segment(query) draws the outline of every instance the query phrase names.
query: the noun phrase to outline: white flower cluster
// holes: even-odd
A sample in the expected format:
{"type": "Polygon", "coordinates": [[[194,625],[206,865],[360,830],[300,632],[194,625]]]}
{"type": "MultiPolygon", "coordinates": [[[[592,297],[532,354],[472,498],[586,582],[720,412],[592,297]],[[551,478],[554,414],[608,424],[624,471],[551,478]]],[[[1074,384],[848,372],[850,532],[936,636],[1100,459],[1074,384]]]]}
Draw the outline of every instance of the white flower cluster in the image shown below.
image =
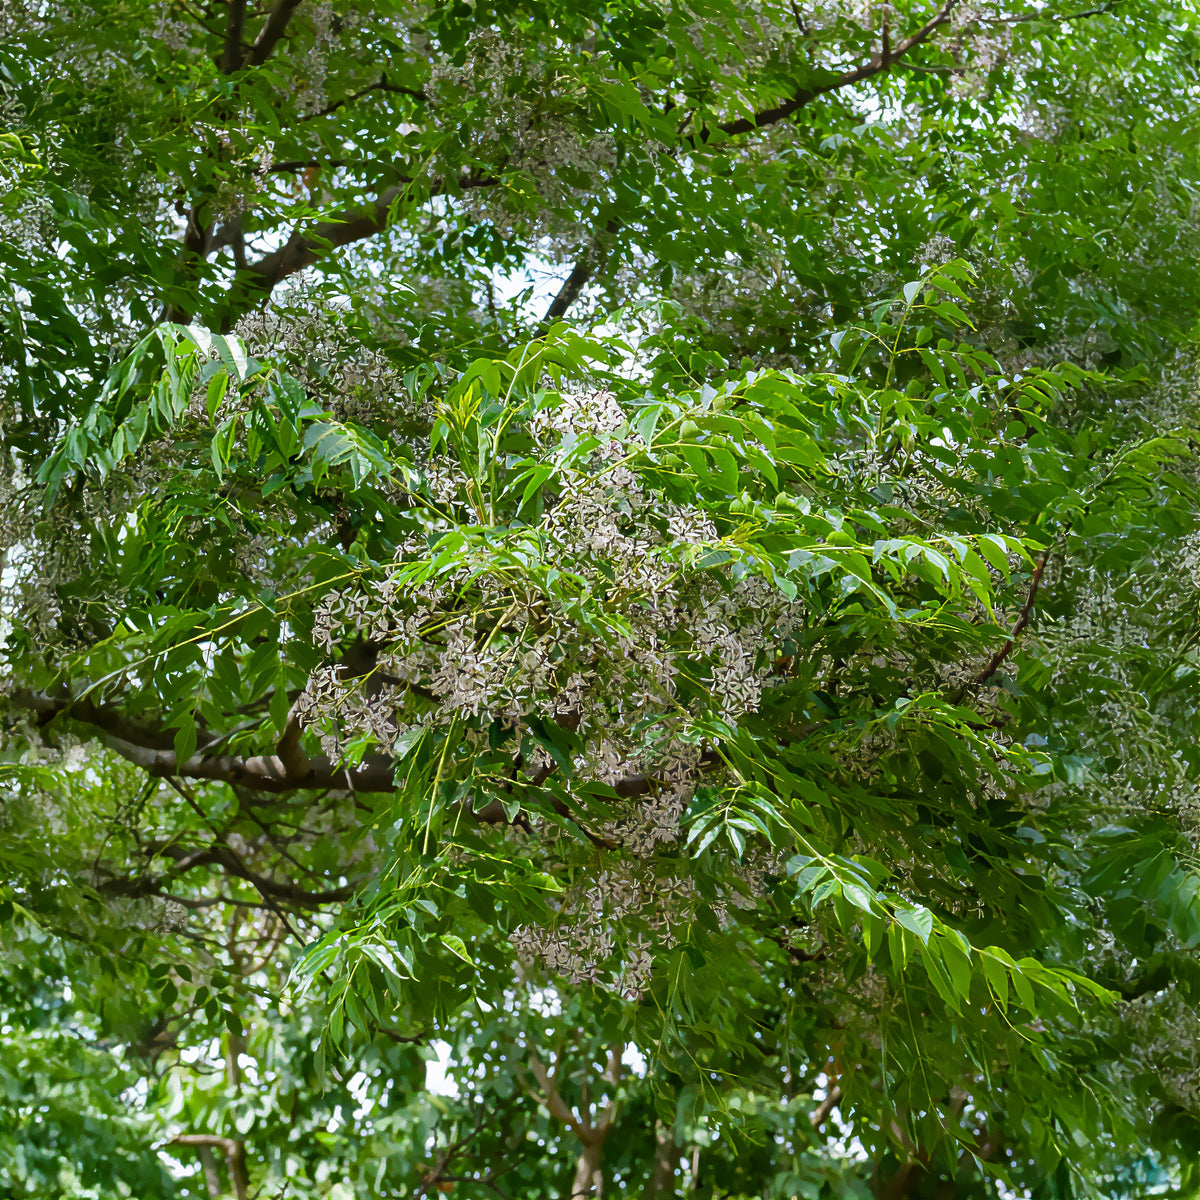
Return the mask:
{"type": "Polygon", "coordinates": [[[951,20],[954,36],[948,48],[955,60],[962,64],[954,73],[951,83],[952,94],[964,99],[982,95],[986,89],[988,74],[1007,59],[1012,43],[1012,24],[1002,19],[1004,15],[999,5],[977,1],[956,6],[951,20]]]}
{"type": "MultiPolygon", "coordinates": [[[[470,139],[481,159],[490,153],[510,171],[522,171],[532,180],[544,203],[537,219],[545,253],[553,257],[560,248],[565,257],[573,257],[578,248],[578,211],[594,191],[579,188],[578,179],[590,180],[611,170],[618,160],[614,141],[607,133],[580,133],[557,91],[568,77],[532,55],[527,44],[505,39],[494,29],[479,29],[468,38],[465,62],[434,62],[426,90],[430,97],[427,110],[433,118],[450,117],[461,127],[462,109],[459,99],[464,93],[472,96],[470,139]]],[[[474,189],[465,197],[464,209],[506,233],[531,220],[526,204],[514,209],[508,189],[474,189]]]]}
{"type": "MultiPolygon", "coordinates": [[[[20,156],[0,160],[0,243],[6,243],[25,255],[53,249],[52,224],[53,207],[41,179],[31,180],[22,169],[20,156]]],[[[26,116],[24,108],[13,98],[0,89],[0,129],[19,135],[25,124],[26,116]]],[[[38,149],[43,158],[48,153],[44,137],[38,137],[38,149]]]]}
{"type": "Polygon", "coordinates": [[[528,961],[538,958],[549,972],[564,976],[572,983],[615,984],[617,990],[633,1000],[639,997],[652,969],[652,950],[666,949],[678,942],[677,930],[691,922],[698,898],[692,880],[674,876],[660,878],[631,864],[622,862],[566,894],[556,928],[522,926],[510,938],[518,954],[528,961]],[[632,938],[621,936],[633,922],[640,927],[632,938]]]}
{"type": "Polygon", "coordinates": [[[308,17],[312,30],[312,42],[296,60],[297,82],[292,95],[302,116],[322,110],[327,101],[326,82],[329,57],[334,47],[333,24],[333,5],[327,2],[307,6],[308,17]]]}
{"type": "MultiPolygon", "coordinates": [[[[548,462],[570,447],[584,447],[546,488],[547,511],[536,526],[480,525],[480,487],[449,454],[425,463],[425,533],[411,537],[383,578],[327,593],[314,614],[314,642],[330,656],[330,665],[313,675],[295,709],[303,723],[320,731],[327,754],[337,758],[351,739],[368,733],[386,752],[425,729],[447,738],[449,769],[469,774],[479,747],[499,731],[517,785],[543,780],[559,767],[535,731],[554,725],[567,732],[577,749],[560,782],[579,802],[575,816],[599,842],[618,850],[607,873],[566,898],[553,930],[525,929],[515,938],[523,953],[574,979],[616,979],[627,994],[640,992],[649,969],[651,947],[670,943],[699,902],[690,883],[657,874],[654,864],[679,841],[681,822],[701,777],[718,783],[694,723],[715,716],[733,724],[758,706],[782,644],[805,618],[805,610],[760,576],[744,571],[709,514],[687,504],[667,502],[644,485],[634,468],[639,444],[614,396],[595,392],[565,395],[558,406],[535,414],[532,426],[548,462]],[[629,797],[596,814],[586,786],[597,782],[629,797]],[[378,652],[371,669],[349,669],[350,650],[368,645],[378,652]]],[[[717,906],[719,921],[762,885],[748,873],[717,906]]],[[[548,845],[556,825],[535,824],[548,845]]]]}
{"type": "Polygon", "coordinates": [[[190,47],[194,36],[194,30],[188,23],[179,19],[177,5],[165,0],[156,7],[156,20],[152,35],[153,41],[176,54],[187,51],[190,47]]]}
{"type": "MultiPolygon", "coordinates": [[[[558,922],[553,928],[522,926],[510,938],[518,954],[527,961],[539,960],[548,971],[564,976],[573,984],[587,982],[611,987],[632,1000],[640,997],[648,981],[655,955],[677,944],[682,932],[691,924],[703,900],[693,879],[675,874],[656,875],[650,864],[627,859],[568,892],[560,906],[558,922]]],[[[731,880],[711,909],[722,929],[730,924],[730,909],[752,909],[783,870],[783,854],[772,853],[764,855],[750,855],[745,863],[737,864],[731,880]]]]}
{"type": "Polygon", "coordinates": [[[1133,1036],[1130,1043],[1137,1066],[1159,1080],[1167,1096],[1182,1108],[1194,1114],[1200,1113],[1200,1039],[1194,1009],[1182,1000],[1174,988],[1148,993],[1124,1007],[1123,1014],[1133,1036]]]}
{"type": "MultiPolygon", "coordinates": [[[[546,761],[529,735],[534,718],[567,725],[583,746],[574,760],[575,778],[613,784],[635,775],[658,781],[635,821],[619,820],[620,840],[644,852],[673,834],[693,786],[699,755],[687,732],[696,717],[707,713],[732,723],[758,706],[778,648],[804,616],[803,609],[757,575],[734,576],[734,560],[701,569],[695,554],[721,543],[709,516],[685,505],[663,503],[643,487],[624,459],[638,444],[613,396],[596,393],[565,399],[560,408],[534,418],[542,440],[592,439],[598,445],[585,467],[566,472],[557,499],[538,527],[493,531],[461,552],[453,570],[424,579],[418,568],[429,552],[421,538],[407,545],[389,574],[372,584],[328,593],[315,612],[314,641],[331,656],[365,640],[380,648],[377,670],[368,684],[331,670],[315,674],[298,711],[336,743],[368,729],[387,747],[407,730],[458,722],[461,729],[496,723],[521,747],[526,773],[534,776],[546,761]]],[[[471,520],[475,493],[461,466],[443,456],[425,467],[434,525],[430,541],[456,512],[471,520]]]]}
{"type": "Polygon", "coordinates": [[[103,487],[82,489],[74,511],[41,508],[44,491],[26,476],[21,465],[0,454],[0,567],[3,571],[3,585],[0,589],[0,641],[6,640],[9,630],[19,630],[42,648],[76,646],[88,632],[75,618],[81,609],[78,600],[64,622],[58,588],[69,583],[78,597],[81,582],[87,584],[86,598],[109,611],[118,611],[122,601],[117,583],[88,571],[90,548],[88,531],[113,525],[124,519],[132,473],[114,472],[103,487]]]}
{"type": "Polygon", "coordinates": [[[530,422],[530,430],[534,437],[543,441],[555,434],[560,438],[569,435],[579,438],[591,437],[605,441],[624,426],[626,418],[614,394],[601,389],[582,392],[565,391],[561,395],[559,405],[544,407],[536,412],[530,422]]]}
{"type": "Polygon", "coordinates": [[[295,287],[280,304],[250,312],[239,321],[235,331],[250,355],[280,364],[299,381],[309,395],[322,401],[337,419],[364,421],[379,417],[428,423],[431,413],[426,402],[409,397],[400,373],[382,352],[364,345],[361,339],[350,334],[318,296],[310,296],[303,287],[295,287]]]}

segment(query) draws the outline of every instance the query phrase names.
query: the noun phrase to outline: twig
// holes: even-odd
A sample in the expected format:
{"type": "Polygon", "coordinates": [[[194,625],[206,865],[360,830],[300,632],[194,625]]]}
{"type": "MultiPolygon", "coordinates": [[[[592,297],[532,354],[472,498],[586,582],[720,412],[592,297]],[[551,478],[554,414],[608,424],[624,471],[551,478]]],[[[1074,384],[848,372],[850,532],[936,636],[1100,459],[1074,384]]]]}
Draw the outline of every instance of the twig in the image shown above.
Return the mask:
{"type": "Polygon", "coordinates": [[[376,83],[370,84],[335,101],[323,108],[296,118],[298,122],[308,121],[331,113],[351,102],[374,91],[405,95],[424,101],[428,99],[428,94],[421,89],[390,83],[385,72],[376,83]]]}
{"type": "Polygon", "coordinates": [[[836,1085],[831,1087],[826,1097],[810,1115],[810,1125],[815,1130],[819,1130],[829,1117],[833,1109],[839,1105],[843,1097],[842,1089],[836,1085]]]}
{"type": "Polygon", "coordinates": [[[975,678],[974,683],[978,685],[984,683],[994,675],[1014,648],[1015,642],[1030,620],[1037,595],[1052,548],[1047,547],[1039,557],[1034,569],[1025,601],[1012,628],[1008,639],[1004,644],[992,657],[982,672],[975,678]]]}
{"type": "Polygon", "coordinates": [[[983,24],[1013,24],[1043,21],[1054,23],[1065,23],[1108,13],[1114,9],[1118,0],[1107,0],[1107,2],[1091,9],[1068,14],[1052,13],[1043,11],[1009,16],[993,17],[976,16],[973,21],[983,24]]]}

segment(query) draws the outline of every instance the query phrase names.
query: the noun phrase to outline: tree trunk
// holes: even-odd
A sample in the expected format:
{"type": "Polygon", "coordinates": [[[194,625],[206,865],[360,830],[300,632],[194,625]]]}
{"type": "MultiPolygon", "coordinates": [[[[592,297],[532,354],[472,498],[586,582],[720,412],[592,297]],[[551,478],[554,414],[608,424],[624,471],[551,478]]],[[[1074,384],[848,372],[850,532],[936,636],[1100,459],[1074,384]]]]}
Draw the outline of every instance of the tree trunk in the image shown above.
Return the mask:
{"type": "Polygon", "coordinates": [[[207,1192],[210,1200],[219,1200],[223,1191],[215,1154],[210,1146],[200,1146],[197,1151],[202,1167],[207,1192]]]}
{"type": "Polygon", "coordinates": [[[676,1173],[679,1157],[679,1151],[675,1140],[674,1129],[660,1121],[656,1125],[654,1170],[646,1192],[647,1200],[656,1200],[663,1197],[677,1196],[676,1173]]]}
{"type": "Polygon", "coordinates": [[[585,1142],[577,1164],[574,1180],[569,1200],[578,1200],[583,1197],[600,1197],[603,1193],[603,1176],[600,1164],[603,1145],[603,1135],[585,1142]]]}

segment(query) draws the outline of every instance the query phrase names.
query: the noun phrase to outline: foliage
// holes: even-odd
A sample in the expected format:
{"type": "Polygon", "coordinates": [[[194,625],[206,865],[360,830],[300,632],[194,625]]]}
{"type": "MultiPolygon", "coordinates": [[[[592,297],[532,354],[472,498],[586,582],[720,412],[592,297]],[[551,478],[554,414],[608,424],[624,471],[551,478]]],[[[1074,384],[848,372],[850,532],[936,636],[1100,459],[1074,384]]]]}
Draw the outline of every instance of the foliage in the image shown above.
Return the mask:
{"type": "Polygon", "coordinates": [[[983,5],[560,4],[110,3],[10,5],[0,50],[3,505],[3,943],[0,1195],[561,1195],[926,1197],[1148,1195],[1196,1188],[1200,891],[1197,834],[1196,220],[1194,15],[1144,0],[1067,13],[983,5]]]}

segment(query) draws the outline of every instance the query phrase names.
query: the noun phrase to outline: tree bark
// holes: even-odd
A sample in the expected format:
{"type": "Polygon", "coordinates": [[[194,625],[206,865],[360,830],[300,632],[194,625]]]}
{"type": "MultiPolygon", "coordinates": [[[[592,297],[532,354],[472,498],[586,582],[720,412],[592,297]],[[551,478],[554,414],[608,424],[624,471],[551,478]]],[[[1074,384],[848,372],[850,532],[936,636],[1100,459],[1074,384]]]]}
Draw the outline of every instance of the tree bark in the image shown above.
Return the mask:
{"type": "Polygon", "coordinates": [[[203,1145],[197,1147],[198,1154],[201,1164],[207,1192],[211,1200],[219,1200],[223,1191],[215,1154],[210,1146],[203,1145]]]}
{"type": "Polygon", "coordinates": [[[606,1128],[597,1135],[583,1144],[583,1149],[578,1160],[574,1179],[570,1196],[572,1200],[578,1200],[582,1197],[603,1196],[603,1173],[600,1165],[606,1128]]]}
{"type": "Polygon", "coordinates": [[[679,1154],[673,1127],[659,1121],[656,1125],[654,1168],[646,1193],[647,1200],[657,1200],[662,1197],[669,1197],[677,1195],[676,1176],[679,1154]]]}

